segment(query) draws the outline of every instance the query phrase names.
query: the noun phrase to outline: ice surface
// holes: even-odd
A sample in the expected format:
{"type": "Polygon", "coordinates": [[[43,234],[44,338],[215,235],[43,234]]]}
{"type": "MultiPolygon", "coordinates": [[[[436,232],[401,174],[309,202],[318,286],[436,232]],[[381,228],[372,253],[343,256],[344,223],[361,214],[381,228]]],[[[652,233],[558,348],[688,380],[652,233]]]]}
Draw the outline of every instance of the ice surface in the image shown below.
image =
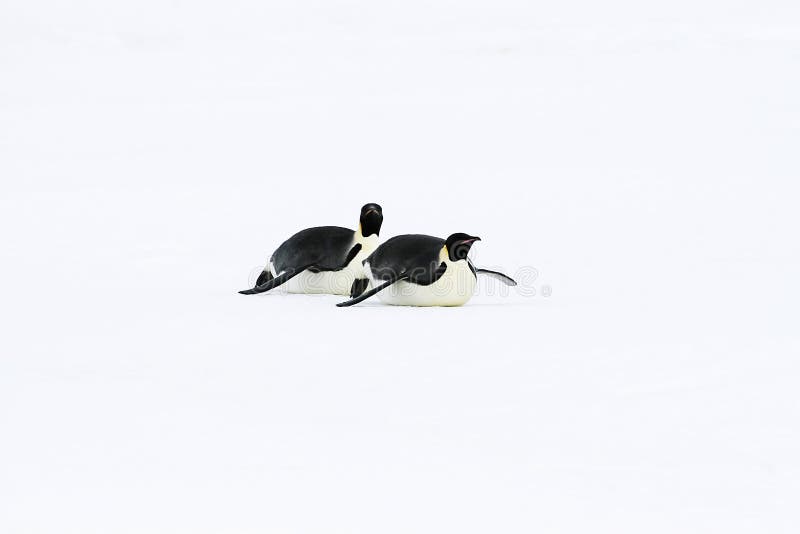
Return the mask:
{"type": "Polygon", "coordinates": [[[800,525],[800,395],[798,180],[800,176],[800,5],[796,2],[525,2],[521,1],[289,2],[78,2],[5,2],[0,8],[0,248],[3,334],[0,338],[0,532],[7,533],[629,533],[796,533],[800,525]],[[504,296],[490,279],[467,307],[452,309],[393,308],[374,302],[338,310],[340,297],[236,294],[251,283],[273,248],[301,227],[324,224],[355,226],[360,205],[371,200],[384,206],[384,236],[415,232],[444,236],[459,230],[483,237],[473,250],[476,264],[524,276],[523,289],[504,296]]]}

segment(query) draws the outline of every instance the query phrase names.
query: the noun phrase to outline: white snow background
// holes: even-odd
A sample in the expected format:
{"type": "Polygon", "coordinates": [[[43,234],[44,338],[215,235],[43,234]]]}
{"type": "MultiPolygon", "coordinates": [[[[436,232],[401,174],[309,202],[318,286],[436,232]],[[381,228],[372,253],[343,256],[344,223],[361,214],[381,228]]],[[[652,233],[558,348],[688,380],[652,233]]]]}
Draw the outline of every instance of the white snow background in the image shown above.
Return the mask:
{"type": "Polygon", "coordinates": [[[799,333],[800,3],[787,1],[354,1],[3,1],[0,7],[0,311],[0,533],[179,533],[795,533],[800,531],[800,338],[799,333]],[[379,202],[385,211],[382,239],[402,233],[472,233],[484,239],[473,248],[476,264],[526,275],[522,289],[503,296],[489,279],[465,308],[403,309],[371,301],[347,310],[334,307],[342,296],[239,295],[279,242],[303,227],[331,224],[354,227],[364,202],[379,202]]]}

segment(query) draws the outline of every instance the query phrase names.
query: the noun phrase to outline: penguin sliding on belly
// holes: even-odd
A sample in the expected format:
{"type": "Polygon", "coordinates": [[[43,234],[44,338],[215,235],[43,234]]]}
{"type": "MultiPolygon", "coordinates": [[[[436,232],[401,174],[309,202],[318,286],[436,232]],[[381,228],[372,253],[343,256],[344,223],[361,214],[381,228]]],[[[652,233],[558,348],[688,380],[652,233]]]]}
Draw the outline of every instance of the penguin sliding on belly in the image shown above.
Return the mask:
{"type": "Polygon", "coordinates": [[[363,277],[362,261],[375,250],[378,243],[378,236],[383,219],[382,210],[378,204],[371,203],[363,206],[361,210],[359,228],[355,231],[343,227],[329,226],[309,228],[295,234],[280,245],[271,256],[268,264],[258,278],[254,288],[238,292],[242,294],[256,294],[265,292],[285,284],[289,293],[324,293],[349,295],[355,279],[363,277]]]}
{"type": "Polygon", "coordinates": [[[516,282],[504,274],[484,269],[476,269],[467,257],[470,247],[481,238],[462,233],[454,233],[445,240],[427,235],[400,235],[385,242],[364,260],[364,278],[354,281],[350,300],[336,305],[341,307],[354,305],[376,294],[383,303],[398,305],[421,306],[459,306],[465,304],[474,294],[478,274],[486,274],[498,279],[507,285],[514,286],[516,282]],[[372,289],[365,291],[371,285],[372,289]]]}

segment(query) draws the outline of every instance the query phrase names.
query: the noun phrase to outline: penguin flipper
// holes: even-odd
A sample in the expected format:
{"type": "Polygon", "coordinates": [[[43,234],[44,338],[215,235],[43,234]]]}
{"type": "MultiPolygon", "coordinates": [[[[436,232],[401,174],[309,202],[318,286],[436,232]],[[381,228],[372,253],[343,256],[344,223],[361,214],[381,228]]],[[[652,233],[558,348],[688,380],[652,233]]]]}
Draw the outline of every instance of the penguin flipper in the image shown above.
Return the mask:
{"type": "Polygon", "coordinates": [[[336,304],[337,307],[348,307],[363,301],[370,297],[387,288],[393,284],[401,280],[407,279],[409,278],[408,274],[404,273],[386,281],[380,285],[370,290],[363,293],[359,296],[350,300],[336,304]]]}
{"type": "Polygon", "coordinates": [[[348,253],[341,268],[346,267],[352,261],[362,248],[362,245],[358,242],[348,253]]]}
{"type": "MultiPolygon", "coordinates": [[[[267,280],[267,281],[252,288],[247,290],[239,291],[240,294],[249,295],[262,293],[270,290],[283,284],[295,276],[304,271],[307,267],[303,267],[295,270],[287,270],[278,276],[267,280]]],[[[259,279],[261,279],[260,275],[259,279]]]]}
{"type": "Polygon", "coordinates": [[[477,274],[484,274],[496,279],[509,286],[515,286],[518,284],[512,278],[502,273],[486,269],[476,269],[477,274]]]}

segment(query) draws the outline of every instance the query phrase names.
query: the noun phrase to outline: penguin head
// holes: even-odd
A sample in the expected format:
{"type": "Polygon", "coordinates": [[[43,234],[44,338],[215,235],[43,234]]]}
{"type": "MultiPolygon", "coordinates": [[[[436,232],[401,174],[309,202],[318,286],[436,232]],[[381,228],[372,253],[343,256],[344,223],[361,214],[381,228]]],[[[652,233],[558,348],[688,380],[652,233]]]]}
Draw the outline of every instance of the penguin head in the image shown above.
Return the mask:
{"type": "Polygon", "coordinates": [[[360,217],[360,226],[361,232],[364,237],[367,237],[373,234],[378,235],[382,224],[383,218],[381,206],[375,203],[369,203],[362,206],[360,217]]]}
{"type": "Polygon", "coordinates": [[[447,238],[445,245],[450,261],[457,261],[466,259],[470,249],[474,242],[480,240],[480,238],[463,233],[454,233],[447,238]]]}

